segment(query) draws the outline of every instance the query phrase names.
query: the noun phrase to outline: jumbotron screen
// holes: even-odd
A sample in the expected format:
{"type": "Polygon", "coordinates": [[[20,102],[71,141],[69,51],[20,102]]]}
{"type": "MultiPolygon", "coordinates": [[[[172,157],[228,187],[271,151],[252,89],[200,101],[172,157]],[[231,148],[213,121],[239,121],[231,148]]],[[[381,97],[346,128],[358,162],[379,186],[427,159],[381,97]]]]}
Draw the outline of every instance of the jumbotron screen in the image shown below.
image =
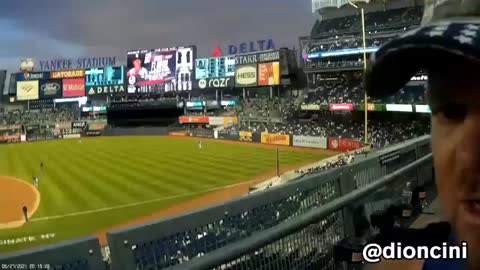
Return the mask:
{"type": "Polygon", "coordinates": [[[224,57],[212,58],[207,58],[197,59],[195,67],[196,80],[200,80],[209,79],[219,78],[234,77],[235,75],[235,57],[228,56],[224,57]]]}
{"type": "Polygon", "coordinates": [[[194,66],[196,51],[196,47],[193,46],[189,47],[179,47],[149,50],[140,50],[127,52],[127,76],[128,86],[127,91],[132,94],[153,93],[160,93],[174,91],[187,91],[192,90],[192,83],[194,75],[194,66]]]}

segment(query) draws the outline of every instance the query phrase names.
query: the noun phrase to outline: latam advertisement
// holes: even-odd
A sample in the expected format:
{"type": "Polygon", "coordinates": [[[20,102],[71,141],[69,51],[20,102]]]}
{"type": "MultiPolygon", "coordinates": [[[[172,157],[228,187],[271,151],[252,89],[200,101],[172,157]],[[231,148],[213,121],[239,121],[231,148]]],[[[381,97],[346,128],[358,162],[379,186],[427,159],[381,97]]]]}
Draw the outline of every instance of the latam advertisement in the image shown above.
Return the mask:
{"type": "Polygon", "coordinates": [[[279,62],[274,62],[270,63],[262,63],[258,64],[258,86],[275,86],[280,84],[280,66],[279,62]]]}
{"type": "Polygon", "coordinates": [[[62,96],[62,87],[63,83],[61,79],[53,79],[51,80],[44,80],[40,81],[40,98],[43,99],[52,99],[61,98],[62,96]]]}
{"type": "Polygon", "coordinates": [[[236,86],[239,87],[253,87],[257,86],[257,65],[255,64],[248,64],[250,65],[237,66],[236,73],[236,86]]]}
{"type": "Polygon", "coordinates": [[[330,104],[330,111],[353,111],[354,107],[353,104],[330,104]]]}
{"type": "Polygon", "coordinates": [[[63,97],[80,97],[85,96],[85,82],[84,78],[75,78],[73,79],[63,79],[63,97]]]}
{"type": "Polygon", "coordinates": [[[21,101],[30,100],[37,100],[39,97],[39,83],[38,79],[33,81],[17,81],[16,94],[17,100],[21,101]]]}
{"type": "Polygon", "coordinates": [[[125,71],[123,65],[118,67],[110,67],[90,69],[85,71],[85,84],[88,96],[105,95],[120,95],[125,94],[125,71]]]}
{"type": "Polygon", "coordinates": [[[282,145],[289,146],[290,144],[290,137],[289,135],[281,134],[276,134],[262,133],[261,136],[261,143],[265,144],[282,145]]]}
{"type": "Polygon", "coordinates": [[[341,151],[350,151],[362,148],[363,147],[361,142],[357,140],[352,139],[340,138],[329,138],[329,148],[330,150],[341,151]]]}
{"type": "Polygon", "coordinates": [[[209,117],[197,116],[185,116],[179,118],[179,122],[182,124],[194,123],[197,124],[209,124],[209,117]]]}
{"type": "Polygon", "coordinates": [[[293,138],[293,146],[302,147],[314,148],[323,149],[327,149],[327,138],[323,137],[305,136],[294,135],[293,138]]]}
{"type": "Polygon", "coordinates": [[[127,52],[127,75],[128,85],[127,92],[132,94],[153,93],[160,93],[174,91],[187,91],[192,90],[192,84],[194,77],[194,67],[196,47],[180,47],[149,50],[140,50],[127,52]]]}

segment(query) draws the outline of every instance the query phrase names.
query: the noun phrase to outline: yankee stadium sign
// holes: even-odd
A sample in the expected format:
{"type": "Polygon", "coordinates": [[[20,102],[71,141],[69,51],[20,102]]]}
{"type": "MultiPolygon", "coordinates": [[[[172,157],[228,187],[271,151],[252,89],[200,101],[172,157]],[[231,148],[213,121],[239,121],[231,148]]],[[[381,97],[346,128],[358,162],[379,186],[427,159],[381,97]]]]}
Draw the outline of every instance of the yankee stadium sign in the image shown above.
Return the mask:
{"type": "Polygon", "coordinates": [[[113,56],[106,57],[90,57],[82,58],[62,59],[42,60],[38,61],[38,65],[35,66],[35,69],[41,71],[69,70],[70,69],[87,69],[99,67],[116,66],[117,64],[117,58],[113,56]]]}

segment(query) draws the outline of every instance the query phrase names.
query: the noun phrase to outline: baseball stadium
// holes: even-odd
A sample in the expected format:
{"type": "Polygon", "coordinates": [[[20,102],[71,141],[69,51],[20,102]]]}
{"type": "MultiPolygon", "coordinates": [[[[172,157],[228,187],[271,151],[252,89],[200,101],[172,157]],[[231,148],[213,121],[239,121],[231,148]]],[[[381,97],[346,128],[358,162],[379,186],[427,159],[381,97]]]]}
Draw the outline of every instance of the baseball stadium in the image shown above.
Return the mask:
{"type": "Polygon", "coordinates": [[[324,1],[312,0],[315,21],[308,36],[298,36],[299,48],[276,47],[272,38],[229,46],[228,52],[217,45],[212,55],[202,55],[202,44],[152,47],[125,51],[120,64],[112,56],[44,61],[26,57],[19,60],[20,70],[0,70],[0,269],[138,270],[147,269],[339,269],[364,269],[366,259],[362,252],[364,247],[397,230],[419,228],[439,218],[441,210],[438,203],[430,139],[431,111],[426,98],[428,74],[420,69],[396,95],[385,98],[369,97],[363,84],[370,57],[391,40],[419,27],[425,5],[416,1],[324,1]]]}

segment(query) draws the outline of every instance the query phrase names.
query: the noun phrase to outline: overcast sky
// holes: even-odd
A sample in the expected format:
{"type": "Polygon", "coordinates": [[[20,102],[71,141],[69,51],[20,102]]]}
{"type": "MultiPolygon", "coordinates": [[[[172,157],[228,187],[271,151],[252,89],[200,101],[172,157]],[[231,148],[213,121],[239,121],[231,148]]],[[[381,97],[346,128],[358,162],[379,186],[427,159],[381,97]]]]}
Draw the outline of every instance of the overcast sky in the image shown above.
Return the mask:
{"type": "Polygon", "coordinates": [[[116,56],[124,61],[127,49],[154,48],[187,45],[197,45],[199,56],[210,56],[217,43],[226,53],[228,44],[238,44],[244,41],[272,38],[277,46],[298,47],[298,37],[309,33],[315,19],[311,11],[311,0],[244,0],[238,1],[222,0],[64,0],[2,0],[0,4],[0,69],[17,70],[21,58],[30,57],[36,61],[41,60],[90,56],[116,56]]]}

